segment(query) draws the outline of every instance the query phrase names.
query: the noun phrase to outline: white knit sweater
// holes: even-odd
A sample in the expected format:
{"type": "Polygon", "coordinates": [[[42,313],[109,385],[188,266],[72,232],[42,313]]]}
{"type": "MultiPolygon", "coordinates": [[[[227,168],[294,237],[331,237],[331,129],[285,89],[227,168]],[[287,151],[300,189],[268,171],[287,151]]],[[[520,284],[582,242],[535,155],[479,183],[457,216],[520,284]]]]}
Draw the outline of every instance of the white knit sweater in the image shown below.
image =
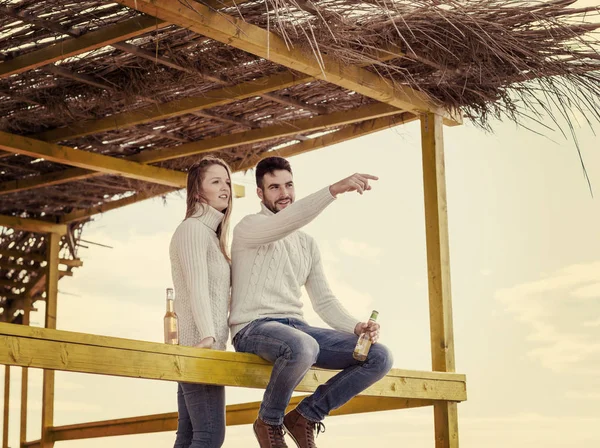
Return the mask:
{"type": "Polygon", "coordinates": [[[329,325],[338,330],[352,333],[359,320],[349,314],[330,290],[324,274],[319,250],[313,238],[298,230],[319,215],[334,199],[327,187],[303,199],[297,201],[275,214],[263,205],[260,213],[247,216],[234,228],[232,247],[232,298],[229,322],[232,337],[253,320],[265,317],[303,319],[301,296],[301,287],[305,286],[313,307],[319,316],[329,325]]]}
{"type": "Polygon", "coordinates": [[[225,350],[229,332],[227,321],[227,315],[229,306],[231,274],[230,266],[220,249],[216,231],[224,216],[222,213],[207,205],[197,209],[196,213],[183,221],[177,228],[170,242],[170,254],[172,277],[175,293],[175,311],[178,317],[180,345],[191,346],[198,344],[202,339],[211,336],[215,338],[214,349],[225,350]]]}

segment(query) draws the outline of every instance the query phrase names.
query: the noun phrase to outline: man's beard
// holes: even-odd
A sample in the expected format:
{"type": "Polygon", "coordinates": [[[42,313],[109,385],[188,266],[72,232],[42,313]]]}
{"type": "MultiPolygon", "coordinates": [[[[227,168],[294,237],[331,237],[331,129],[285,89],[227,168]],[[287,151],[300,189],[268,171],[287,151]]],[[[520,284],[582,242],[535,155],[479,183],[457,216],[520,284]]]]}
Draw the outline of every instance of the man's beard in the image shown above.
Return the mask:
{"type": "MultiPolygon", "coordinates": [[[[275,214],[282,210],[284,209],[278,209],[277,207],[277,203],[281,201],[282,201],[281,198],[279,201],[273,202],[263,201],[265,207],[275,214]]],[[[292,198],[288,197],[282,200],[289,200],[290,201],[289,205],[285,208],[289,207],[293,202],[292,198]]]]}

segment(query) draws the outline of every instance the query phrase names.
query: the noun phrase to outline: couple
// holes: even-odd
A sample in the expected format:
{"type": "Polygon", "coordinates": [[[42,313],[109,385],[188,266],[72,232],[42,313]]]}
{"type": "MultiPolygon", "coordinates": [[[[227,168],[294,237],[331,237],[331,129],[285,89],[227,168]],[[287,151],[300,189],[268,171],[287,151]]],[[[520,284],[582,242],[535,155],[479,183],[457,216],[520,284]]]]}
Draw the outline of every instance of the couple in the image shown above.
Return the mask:
{"type": "MultiPolygon", "coordinates": [[[[326,280],[318,247],[312,238],[299,230],[317,216],[341,194],[354,191],[361,193],[370,189],[369,180],[378,178],[364,174],[355,174],[295,202],[292,170],[288,161],[279,157],[269,157],[259,162],[256,168],[257,193],[261,201],[261,212],[243,218],[234,230],[230,259],[226,238],[232,206],[231,176],[227,164],[219,158],[207,157],[190,168],[188,175],[186,219],[179,225],[171,241],[170,254],[181,345],[225,350],[229,331],[236,351],[256,354],[274,365],[253,429],[261,448],[287,448],[284,435],[288,433],[299,448],[315,448],[314,433],[324,430],[322,421],[328,414],[385,376],[392,366],[392,355],[382,344],[373,345],[365,362],[356,361],[352,355],[358,336],[366,331],[375,343],[379,336],[379,324],[361,322],[348,313],[331,291],[326,280]],[[342,370],[288,413],[284,414],[295,388],[313,365],[320,368],[342,370]],[[301,286],[305,286],[315,311],[332,329],[312,327],[303,320],[301,286]]],[[[182,383],[178,386],[178,426],[175,448],[216,448],[222,446],[225,434],[225,395],[223,386],[182,383]]]]}

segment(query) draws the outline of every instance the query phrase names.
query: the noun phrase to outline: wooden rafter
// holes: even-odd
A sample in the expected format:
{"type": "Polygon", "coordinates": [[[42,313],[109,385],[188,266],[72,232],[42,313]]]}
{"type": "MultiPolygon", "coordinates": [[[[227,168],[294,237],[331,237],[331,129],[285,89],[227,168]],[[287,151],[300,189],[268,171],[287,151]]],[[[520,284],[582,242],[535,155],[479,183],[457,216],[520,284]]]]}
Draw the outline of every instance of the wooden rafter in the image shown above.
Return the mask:
{"type": "Polygon", "coordinates": [[[41,157],[47,160],[108,174],[119,175],[134,179],[166,185],[180,188],[185,186],[186,178],[185,173],[151,166],[90,152],[62,146],[4,132],[0,132],[0,148],[8,151],[33,157],[41,157]]]}
{"type": "MultiPolygon", "coordinates": [[[[46,261],[45,256],[40,254],[25,253],[17,250],[5,249],[0,249],[0,256],[10,258],[29,260],[38,262],[42,262],[46,261]]],[[[83,267],[83,261],[79,259],[67,259],[59,258],[59,264],[71,267],[83,267]]]]}
{"type": "Polygon", "coordinates": [[[326,55],[322,57],[322,66],[312,55],[288,46],[278,35],[246,22],[220,12],[216,13],[199,3],[182,3],[176,0],[164,0],[160,2],[149,0],[117,0],[117,2],[193,31],[213,39],[313,77],[327,81],[406,111],[425,112],[433,112],[443,115],[448,115],[443,109],[426,95],[409,87],[397,88],[377,75],[359,67],[346,65],[326,55]]]}

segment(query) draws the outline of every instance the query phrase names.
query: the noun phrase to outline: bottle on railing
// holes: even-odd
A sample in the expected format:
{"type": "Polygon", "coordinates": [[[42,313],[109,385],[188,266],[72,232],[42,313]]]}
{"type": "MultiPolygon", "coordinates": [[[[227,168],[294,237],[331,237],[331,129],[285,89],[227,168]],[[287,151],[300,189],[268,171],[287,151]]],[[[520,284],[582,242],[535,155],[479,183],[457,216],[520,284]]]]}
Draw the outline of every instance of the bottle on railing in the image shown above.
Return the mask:
{"type": "MultiPolygon", "coordinates": [[[[368,353],[372,344],[369,334],[364,332],[360,335],[355,348],[353,354],[354,359],[361,361],[366,361],[368,353]]],[[[369,322],[376,322],[378,315],[378,311],[374,310],[373,309],[369,322]]]]}
{"type": "Polygon", "coordinates": [[[164,337],[165,343],[169,344],[178,345],[178,319],[176,314],[174,310],[174,290],[171,288],[167,288],[166,292],[167,304],[166,313],[164,317],[164,337]]]}

